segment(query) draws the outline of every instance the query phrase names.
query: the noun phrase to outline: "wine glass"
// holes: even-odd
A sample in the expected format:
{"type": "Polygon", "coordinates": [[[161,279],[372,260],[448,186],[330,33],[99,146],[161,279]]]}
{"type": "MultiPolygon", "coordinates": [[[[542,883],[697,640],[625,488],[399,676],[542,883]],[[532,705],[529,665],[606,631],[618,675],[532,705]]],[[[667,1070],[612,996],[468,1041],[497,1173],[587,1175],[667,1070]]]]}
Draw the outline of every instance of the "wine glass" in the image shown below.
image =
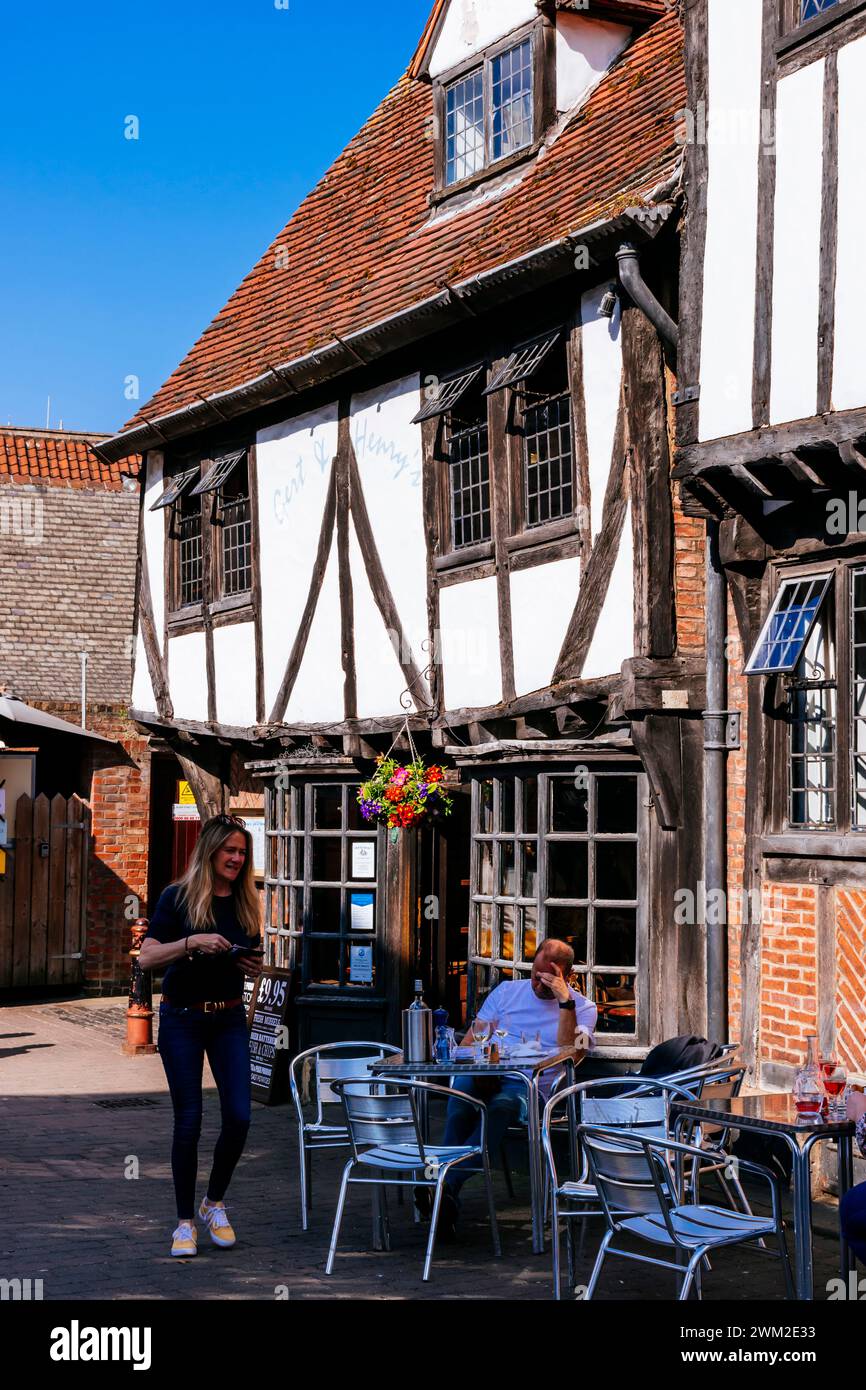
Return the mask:
{"type": "Polygon", "coordinates": [[[499,1043],[499,1053],[500,1059],[504,1059],[507,1055],[506,1041],[508,1034],[508,1028],[503,1024],[498,1024],[495,1029],[495,1035],[499,1043]]]}
{"type": "Polygon", "coordinates": [[[489,1021],[477,1017],[473,1022],[472,1027],[472,1034],[475,1045],[476,1059],[483,1060],[484,1056],[484,1044],[489,1037],[491,1032],[491,1025],[489,1021]]]}
{"type": "Polygon", "coordinates": [[[847,1108],[844,1096],[847,1080],[847,1073],[845,1068],[840,1062],[827,1060],[826,1067],[822,1061],[822,1079],[824,1088],[829,1098],[828,1113],[828,1118],[834,1121],[845,1120],[847,1116],[847,1108]]]}

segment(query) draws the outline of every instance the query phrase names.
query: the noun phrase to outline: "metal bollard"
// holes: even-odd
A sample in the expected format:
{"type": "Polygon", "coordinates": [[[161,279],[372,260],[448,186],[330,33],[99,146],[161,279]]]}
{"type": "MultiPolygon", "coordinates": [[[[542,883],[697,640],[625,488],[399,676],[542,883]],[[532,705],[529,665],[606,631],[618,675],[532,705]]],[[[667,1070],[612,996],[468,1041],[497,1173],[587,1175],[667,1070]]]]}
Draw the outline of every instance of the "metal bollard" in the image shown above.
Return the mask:
{"type": "Polygon", "coordinates": [[[150,973],[142,970],[139,961],[141,945],[148,928],[148,920],[139,917],[132,925],[131,969],[126,1040],[122,1045],[122,1053],[131,1056],[154,1054],[157,1050],[153,1040],[153,1028],[152,989],[150,973]]]}

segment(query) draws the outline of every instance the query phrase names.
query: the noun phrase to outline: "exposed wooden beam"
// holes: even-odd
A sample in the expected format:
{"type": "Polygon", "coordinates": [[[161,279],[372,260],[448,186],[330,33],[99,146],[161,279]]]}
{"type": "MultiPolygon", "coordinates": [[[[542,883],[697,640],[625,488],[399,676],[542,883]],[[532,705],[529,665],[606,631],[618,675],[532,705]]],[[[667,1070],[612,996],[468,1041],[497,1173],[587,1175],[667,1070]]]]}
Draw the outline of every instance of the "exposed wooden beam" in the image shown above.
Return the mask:
{"type": "Polygon", "coordinates": [[[173,716],[173,708],[170,693],[167,669],[156,633],[146,545],[142,527],[140,539],[139,596],[139,621],[150,677],[158,712],[163,719],[170,720],[173,716]]]}
{"type": "Polygon", "coordinates": [[[610,469],[604,503],[601,529],[589,561],[582,574],[579,592],[554,671],[552,684],[579,677],[601,614],[619,548],[628,499],[628,477],[625,454],[625,410],[621,394],[610,469]]]}

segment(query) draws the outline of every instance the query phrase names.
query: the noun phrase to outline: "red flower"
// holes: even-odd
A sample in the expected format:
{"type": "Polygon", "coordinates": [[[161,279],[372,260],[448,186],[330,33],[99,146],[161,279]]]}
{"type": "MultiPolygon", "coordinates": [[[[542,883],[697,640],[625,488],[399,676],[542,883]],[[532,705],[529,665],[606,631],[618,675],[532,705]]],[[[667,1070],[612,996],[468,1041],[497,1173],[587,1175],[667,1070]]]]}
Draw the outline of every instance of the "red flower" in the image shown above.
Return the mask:
{"type": "Polygon", "coordinates": [[[437,765],[429,769],[426,775],[426,780],[430,783],[437,783],[442,781],[444,774],[443,769],[437,765]]]}

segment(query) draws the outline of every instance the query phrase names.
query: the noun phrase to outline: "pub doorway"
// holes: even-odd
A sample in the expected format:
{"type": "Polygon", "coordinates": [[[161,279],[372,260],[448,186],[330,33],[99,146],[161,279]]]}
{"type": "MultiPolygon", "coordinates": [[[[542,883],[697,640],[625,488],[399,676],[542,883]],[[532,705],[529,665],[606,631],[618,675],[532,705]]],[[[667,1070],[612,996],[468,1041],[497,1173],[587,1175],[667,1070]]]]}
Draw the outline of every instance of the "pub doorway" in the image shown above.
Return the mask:
{"type": "Polygon", "coordinates": [[[448,1011],[449,1026],[459,1028],[465,1024],[467,986],[470,890],[471,800],[468,787],[449,787],[453,802],[452,813],[424,829],[420,834],[418,898],[419,919],[417,969],[425,988],[425,1000],[432,1007],[442,1006],[448,1011]]]}

